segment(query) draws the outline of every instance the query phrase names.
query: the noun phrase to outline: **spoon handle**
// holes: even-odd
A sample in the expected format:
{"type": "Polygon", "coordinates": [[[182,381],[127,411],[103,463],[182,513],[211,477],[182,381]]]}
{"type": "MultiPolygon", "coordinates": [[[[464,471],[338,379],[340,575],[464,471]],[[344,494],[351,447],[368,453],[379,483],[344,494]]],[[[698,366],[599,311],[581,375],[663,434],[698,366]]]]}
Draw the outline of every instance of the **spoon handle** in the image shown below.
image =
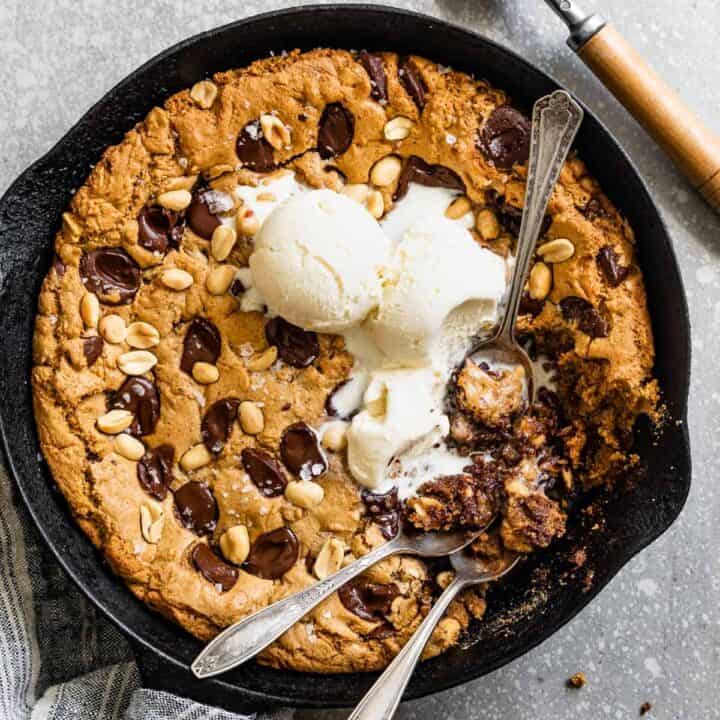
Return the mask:
{"type": "Polygon", "coordinates": [[[458,575],[440,596],[428,614],[410,639],[363,698],[348,720],[391,720],[394,714],[423,651],[437,624],[456,595],[467,585],[458,575]]]}
{"type": "Polygon", "coordinates": [[[211,677],[231,669],[247,661],[273,642],[323,600],[353,578],[388,556],[406,550],[402,544],[394,540],[382,545],[330,576],[298,592],[268,606],[259,612],[229,627],[208,644],[191,665],[192,672],[199,678],[211,677]]]}
{"type": "Polygon", "coordinates": [[[508,346],[514,344],[514,328],[528,269],[543,223],[546,209],[561,169],[583,117],[583,109],[564,91],[557,91],[541,98],[534,105],[532,122],[530,151],[527,172],[525,203],[517,245],[516,263],[509,293],[506,310],[496,339],[507,341],[508,346]]]}

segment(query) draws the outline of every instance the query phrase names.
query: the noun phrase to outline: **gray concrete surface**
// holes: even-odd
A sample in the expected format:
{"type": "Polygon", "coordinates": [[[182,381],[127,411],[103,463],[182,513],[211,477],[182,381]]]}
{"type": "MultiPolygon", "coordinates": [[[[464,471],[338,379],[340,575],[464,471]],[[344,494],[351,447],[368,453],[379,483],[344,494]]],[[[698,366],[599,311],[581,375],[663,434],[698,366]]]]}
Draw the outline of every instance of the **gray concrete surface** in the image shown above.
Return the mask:
{"type": "MultiPolygon", "coordinates": [[[[445,720],[568,720],[576,718],[634,718],[645,700],[654,704],[650,718],[701,720],[720,717],[720,563],[716,549],[720,543],[720,495],[716,488],[720,471],[720,385],[717,367],[720,349],[720,220],[693,193],[669,162],[564,45],[564,30],[539,0],[410,0],[395,4],[437,15],[481,32],[509,46],[556,76],[592,107],[620,139],[646,179],[670,227],[681,262],[692,315],[694,355],[690,418],[695,473],[693,491],[682,517],[667,534],[627,566],[590,607],[546,643],[509,666],[458,689],[403,705],[397,716],[403,720],[438,718],[445,720]],[[580,692],[565,689],[564,680],[579,669],[586,672],[589,682],[580,692]]],[[[133,69],[159,51],[189,35],[246,15],[291,4],[281,1],[232,3],[220,0],[115,0],[3,0],[0,4],[0,192],[32,161],[51,147],[95,100],[133,69]]],[[[720,87],[718,83],[720,6],[717,0],[584,0],[610,18],[714,129],[720,133],[720,87]]],[[[298,720],[336,720],[346,713],[297,713],[298,720]]]]}

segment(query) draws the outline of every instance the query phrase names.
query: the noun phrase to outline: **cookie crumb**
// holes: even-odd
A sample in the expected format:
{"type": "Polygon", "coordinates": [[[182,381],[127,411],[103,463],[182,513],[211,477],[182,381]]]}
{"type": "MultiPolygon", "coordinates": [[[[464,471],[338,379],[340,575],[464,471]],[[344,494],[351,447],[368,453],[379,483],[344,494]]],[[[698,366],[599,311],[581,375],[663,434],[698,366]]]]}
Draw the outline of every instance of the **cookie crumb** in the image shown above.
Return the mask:
{"type": "Polygon", "coordinates": [[[579,689],[585,686],[587,682],[586,675],[582,672],[577,672],[568,679],[566,684],[570,688],[579,689]]]}
{"type": "Polygon", "coordinates": [[[646,701],[641,705],[639,713],[641,717],[649,713],[652,708],[652,704],[651,703],[646,701]]]}

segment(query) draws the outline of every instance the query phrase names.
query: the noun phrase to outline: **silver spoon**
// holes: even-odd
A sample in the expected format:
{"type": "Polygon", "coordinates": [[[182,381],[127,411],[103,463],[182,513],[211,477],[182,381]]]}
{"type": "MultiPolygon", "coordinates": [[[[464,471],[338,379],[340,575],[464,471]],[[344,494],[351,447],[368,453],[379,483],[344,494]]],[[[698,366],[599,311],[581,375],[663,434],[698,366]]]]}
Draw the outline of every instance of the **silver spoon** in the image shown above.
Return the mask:
{"type": "Polygon", "coordinates": [[[533,109],[530,152],[528,163],[525,202],[517,244],[515,264],[504,315],[498,330],[492,338],[476,346],[470,355],[475,358],[479,355],[487,358],[489,364],[520,365],[525,369],[528,405],[534,403],[536,387],[532,362],[525,351],[515,338],[514,329],[528,270],[542,226],[547,206],[561,169],[583,118],[583,110],[565,91],[556,91],[537,100],[533,109]]]}
{"type": "MultiPolygon", "coordinates": [[[[516,251],[516,261],[504,315],[499,329],[493,338],[475,347],[471,355],[484,354],[491,362],[523,366],[526,376],[528,401],[531,405],[535,397],[534,367],[527,354],[514,337],[514,329],[527,273],[541,229],[547,206],[561,169],[583,118],[583,110],[565,91],[557,91],[539,99],[533,107],[530,154],[528,163],[525,202],[516,251]]],[[[450,557],[457,574],[454,580],[443,593],[416,632],[365,696],[348,720],[391,720],[422,652],[435,627],[456,595],[466,587],[496,579],[508,572],[517,562],[519,556],[508,556],[507,562],[500,568],[490,568],[459,551],[450,557]]]]}
{"type": "Polygon", "coordinates": [[[437,557],[446,556],[467,546],[482,532],[484,528],[469,533],[465,531],[408,533],[401,529],[394,538],[326,578],[269,606],[226,629],[208,644],[191,665],[192,672],[200,679],[218,675],[247,661],[273,642],[322,601],[356,576],[387,557],[398,554],[414,555],[424,557],[437,557]]]}
{"type": "Polygon", "coordinates": [[[453,580],[440,596],[426,617],[412,636],[360,702],[348,720],[389,720],[393,717],[408,683],[424,649],[438,623],[442,618],[453,599],[463,590],[471,586],[499,579],[517,565],[520,555],[508,553],[499,561],[491,566],[460,551],[449,556],[456,574],[453,580]]]}

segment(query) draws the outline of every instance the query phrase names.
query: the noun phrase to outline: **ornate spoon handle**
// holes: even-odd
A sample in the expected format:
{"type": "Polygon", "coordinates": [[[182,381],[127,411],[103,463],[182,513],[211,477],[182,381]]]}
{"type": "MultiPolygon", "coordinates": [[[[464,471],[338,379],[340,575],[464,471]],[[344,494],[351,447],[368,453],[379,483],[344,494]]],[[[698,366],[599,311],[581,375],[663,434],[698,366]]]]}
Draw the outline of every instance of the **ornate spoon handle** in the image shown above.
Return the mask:
{"type": "Polygon", "coordinates": [[[244,620],[229,627],[208,644],[191,665],[192,672],[199,678],[211,677],[238,666],[254,656],[278,638],[318,604],[350,580],[386,557],[407,549],[396,539],[384,544],[325,579],[301,591],[276,602],[244,620]]]}
{"type": "Polygon", "coordinates": [[[562,167],[583,117],[583,109],[564,91],[557,91],[541,98],[535,104],[533,110],[530,153],[526,186],[525,205],[518,239],[516,263],[507,303],[507,308],[496,339],[509,345],[514,345],[514,327],[528,269],[542,225],[546,209],[562,167]]]}

